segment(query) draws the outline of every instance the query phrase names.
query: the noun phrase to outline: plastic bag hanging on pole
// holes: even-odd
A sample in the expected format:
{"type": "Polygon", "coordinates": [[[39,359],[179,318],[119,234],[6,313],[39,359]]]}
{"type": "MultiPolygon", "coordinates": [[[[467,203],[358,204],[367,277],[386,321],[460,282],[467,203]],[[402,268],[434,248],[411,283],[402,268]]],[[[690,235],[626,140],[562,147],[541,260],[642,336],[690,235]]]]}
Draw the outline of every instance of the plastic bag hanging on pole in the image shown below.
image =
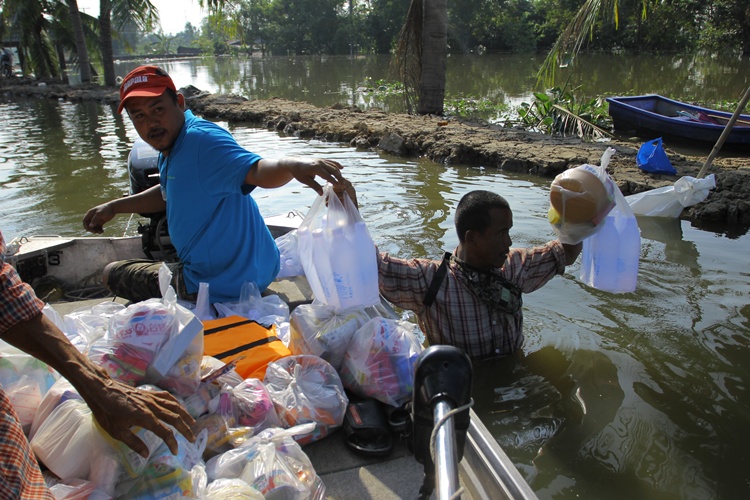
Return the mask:
{"type": "Polygon", "coordinates": [[[306,276],[315,297],[315,301],[342,309],[374,305],[380,303],[377,274],[377,259],[375,246],[359,213],[348,195],[344,193],[342,203],[334,192],[331,185],[327,184],[324,188],[324,193],[316,199],[298,230],[300,260],[306,276]]]}
{"type": "Polygon", "coordinates": [[[694,205],[703,201],[708,197],[710,190],[716,187],[714,174],[710,174],[704,178],[698,179],[689,176],[681,177],[672,185],[646,191],[625,197],[626,201],[636,215],[642,215],[660,217],[670,217],[675,218],[680,216],[684,208],[694,205]]]}

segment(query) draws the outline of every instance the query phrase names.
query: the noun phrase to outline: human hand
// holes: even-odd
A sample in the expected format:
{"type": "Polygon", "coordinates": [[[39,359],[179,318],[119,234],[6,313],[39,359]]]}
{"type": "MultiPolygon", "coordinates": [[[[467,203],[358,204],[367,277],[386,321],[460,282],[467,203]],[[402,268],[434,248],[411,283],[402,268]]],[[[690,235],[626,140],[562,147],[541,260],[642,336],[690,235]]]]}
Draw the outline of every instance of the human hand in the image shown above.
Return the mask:
{"type": "Polygon", "coordinates": [[[356,208],[359,208],[355,189],[350,181],[346,179],[343,179],[343,182],[333,185],[333,192],[338,196],[339,200],[343,203],[343,197],[344,193],[348,194],[353,203],[356,208]]]}
{"type": "Polygon", "coordinates": [[[116,214],[109,203],[104,203],[89,210],[83,218],[83,227],[88,231],[97,234],[102,234],[104,230],[103,225],[113,219],[116,214]]]}
{"type": "Polygon", "coordinates": [[[345,180],[340,170],[344,166],[333,160],[316,158],[286,157],[285,161],[287,168],[294,178],[300,182],[314,189],[318,195],[323,195],[323,187],[315,179],[316,176],[321,178],[335,186],[343,184],[345,180]]]}
{"type": "Polygon", "coordinates": [[[182,405],[167,391],[148,391],[132,387],[110,378],[105,372],[104,384],[98,389],[93,389],[87,395],[82,394],[99,426],[112,437],[121,441],[140,455],[147,459],[149,451],[145,443],[133,433],[132,427],[140,427],[150,431],[162,439],[169,448],[172,454],[177,454],[178,444],[172,430],[167,424],[173,427],[192,443],[196,440],[191,428],[195,422],[182,405]]]}

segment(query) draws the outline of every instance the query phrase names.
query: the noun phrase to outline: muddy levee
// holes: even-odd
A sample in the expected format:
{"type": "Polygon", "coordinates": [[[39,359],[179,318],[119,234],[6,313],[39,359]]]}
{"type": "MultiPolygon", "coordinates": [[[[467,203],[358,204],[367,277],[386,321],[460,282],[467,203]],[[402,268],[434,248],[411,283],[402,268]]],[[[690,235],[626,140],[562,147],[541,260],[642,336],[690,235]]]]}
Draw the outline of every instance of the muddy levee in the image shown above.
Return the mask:
{"type": "MultiPolygon", "coordinates": [[[[392,154],[407,157],[425,157],[440,163],[476,165],[511,172],[534,174],[550,179],[566,169],[586,163],[598,164],[605,149],[612,146],[616,151],[607,169],[625,196],[673,184],[681,176],[697,176],[706,158],[680,155],[667,148],[667,153],[677,172],[675,176],[650,174],[639,169],[636,164],[636,152],[642,140],[597,142],[585,142],[575,138],[550,137],[516,128],[508,128],[434,116],[422,116],[385,112],[375,109],[362,110],[356,107],[336,106],[321,108],[306,103],[275,98],[267,100],[249,100],[237,95],[210,94],[191,88],[185,90],[188,108],[205,117],[269,129],[302,138],[346,143],[361,149],[382,149],[392,154]]],[[[743,156],[718,154],[708,172],[716,175],[716,186],[706,200],[683,211],[682,217],[696,226],[734,236],[744,234],[750,227],[750,151],[743,156]]],[[[49,83],[43,86],[33,83],[20,84],[0,86],[0,93],[6,97],[27,96],[75,101],[94,100],[115,106],[120,98],[117,90],[93,85],[73,87],[49,83]]]]}

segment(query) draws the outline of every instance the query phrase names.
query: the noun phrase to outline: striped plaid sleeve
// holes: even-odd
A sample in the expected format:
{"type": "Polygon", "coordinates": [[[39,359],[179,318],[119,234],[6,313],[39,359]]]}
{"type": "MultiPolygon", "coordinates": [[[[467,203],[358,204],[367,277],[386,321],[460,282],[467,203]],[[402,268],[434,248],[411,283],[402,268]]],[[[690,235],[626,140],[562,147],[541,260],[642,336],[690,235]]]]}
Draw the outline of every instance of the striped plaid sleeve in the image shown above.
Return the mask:
{"type": "Polygon", "coordinates": [[[38,315],[44,307],[44,303],[37,298],[32,288],[21,280],[15,269],[4,261],[5,243],[0,232],[0,335],[19,322],[28,320],[38,315]]]}
{"type": "Polygon", "coordinates": [[[424,309],[423,300],[433,276],[440,262],[426,259],[400,259],[392,256],[387,253],[379,253],[378,262],[379,284],[381,294],[389,301],[400,308],[412,310],[419,315],[424,309]]]}
{"type": "Polygon", "coordinates": [[[530,248],[512,248],[503,270],[503,275],[517,286],[525,293],[530,293],[540,288],[555,276],[564,272],[565,268],[565,252],[561,242],[556,239],[543,245],[530,248]]]}
{"type": "Polygon", "coordinates": [[[10,402],[5,393],[0,388],[0,498],[6,499],[41,500],[55,500],[47,487],[34,455],[24,434],[22,427],[10,402]]]}

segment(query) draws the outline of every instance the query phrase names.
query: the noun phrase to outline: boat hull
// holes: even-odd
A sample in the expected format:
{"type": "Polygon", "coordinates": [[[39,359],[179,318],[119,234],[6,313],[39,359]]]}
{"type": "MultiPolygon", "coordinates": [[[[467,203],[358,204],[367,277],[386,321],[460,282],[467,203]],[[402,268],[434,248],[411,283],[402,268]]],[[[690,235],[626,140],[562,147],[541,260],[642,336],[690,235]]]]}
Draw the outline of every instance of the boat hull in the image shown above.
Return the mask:
{"type": "MultiPolygon", "coordinates": [[[[658,95],[646,95],[642,96],[614,97],[606,99],[609,105],[609,113],[613,120],[615,130],[622,132],[634,132],[647,140],[662,137],[680,141],[712,146],[717,142],[732,114],[725,112],[683,103],[658,95]],[[694,119],[687,115],[707,117],[716,122],[694,119]]],[[[750,115],[740,115],[738,120],[725,140],[724,146],[746,149],[750,149],[750,115]]]]}

